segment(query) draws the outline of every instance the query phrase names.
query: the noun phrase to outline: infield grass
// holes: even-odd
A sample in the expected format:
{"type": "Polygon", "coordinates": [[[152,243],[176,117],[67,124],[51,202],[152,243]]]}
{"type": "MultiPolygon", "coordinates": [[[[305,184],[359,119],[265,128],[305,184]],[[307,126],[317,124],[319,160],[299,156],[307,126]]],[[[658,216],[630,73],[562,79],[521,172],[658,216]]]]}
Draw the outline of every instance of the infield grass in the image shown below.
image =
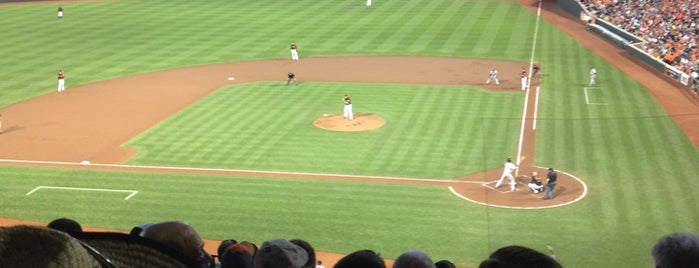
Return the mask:
{"type": "Polygon", "coordinates": [[[449,179],[482,170],[484,165],[500,165],[502,156],[483,163],[483,141],[501,140],[489,146],[487,154],[509,155],[514,147],[519,120],[505,120],[485,131],[484,121],[490,118],[516,118],[521,111],[523,96],[517,93],[488,92],[473,87],[451,86],[369,85],[351,85],[355,113],[370,113],[385,119],[387,123],[379,129],[363,132],[338,132],[319,129],[312,124],[314,120],[324,115],[341,113],[342,105],[336,100],[348,90],[345,83],[304,83],[300,86],[288,86],[278,83],[258,83],[224,88],[211,95],[128,143],[140,153],[129,162],[140,165],[166,165],[326,173],[394,176],[449,179]]]}
{"type": "MultiPolygon", "coordinates": [[[[540,26],[534,60],[542,64],[543,79],[537,133],[537,165],[550,166],[580,176],[591,190],[585,199],[570,206],[544,210],[516,210],[489,208],[457,199],[442,187],[349,182],[148,173],[129,173],[50,168],[0,167],[0,217],[48,221],[58,217],[71,217],[88,226],[128,229],[139,223],[180,218],[193,224],[205,238],[262,241],[277,237],[308,239],[319,251],[345,253],[364,248],[375,249],[390,259],[411,248],[425,249],[434,259],[449,259],[463,267],[474,267],[495,248],[516,243],[545,251],[545,243],[551,243],[564,267],[653,267],[648,252],[656,238],[673,231],[699,231],[698,189],[699,153],[646,89],[544,21],[540,26]],[[139,190],[138,194],[127,202],[122,195],[47,191],[24,195],[39,185],[139,190]],[[587,69],[594,65],[598,71],[598,87],[588,90],[587,97],[606,105],[586,104],[587,69]]],[[[434,0],[378,1],[368,10],[361,1],[262,0],[258,1],[178,1],[151,0],[64,4],[65,19],[55,19],[55,3],[0,6],[0,23],[5,26],[0,41],[0,108],[54,90],[57,69],[65,69],[68,87],[138,73],[212,63],[288,57],[288,44],[295,40],[303,57],[342,55],[406,55],[466,57],[528,61],[531,55],[536,17],[516,2],[434,0]]],[[[298,87],[302,93],[281,91],[278,84],[264,82],[224,88],[128,143],[141,151],[133,163],[251,168],[442,178],[500,165],[504,155],[513,155],[521,96],[508,93],[489,93],[469,86],[457,87],[402,85],[342,85],[343,89],[372,96],[358,101],[357,113],[367,108],[389,120],[385,127],[374,132],[335,135],[311,128],[309,120],[322,113],[337,113],[338,84],[329,83],[305,83],[298,87]],[[276,104],[283,95],[305,104],[292,115],[282,112],[290,107],[276,104]],[[386,96],[424,103],[408,110],[386,96]],[[244,99],[265,106],[267,112],[242,105],[244,99]],[[360,158],[341,158],[340,148],[360,158]],[[309,155],[321,155],[320,159],[298,161],[309,155]],[[313,98],[332,101],[315,103],[313,98]]]]}

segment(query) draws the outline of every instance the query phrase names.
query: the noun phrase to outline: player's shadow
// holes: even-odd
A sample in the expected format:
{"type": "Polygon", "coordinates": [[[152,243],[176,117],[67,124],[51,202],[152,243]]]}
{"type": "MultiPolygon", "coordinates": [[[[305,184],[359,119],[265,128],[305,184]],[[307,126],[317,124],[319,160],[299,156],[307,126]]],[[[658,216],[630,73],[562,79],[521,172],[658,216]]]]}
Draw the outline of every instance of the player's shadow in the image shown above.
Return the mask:
{"type": "Polygon", "coordinates": [[[559,196],[563,194],[567,190],[566,187],[560,186],[562,187],[555,187],[554,192],[554,196],[559,196]]]}
{"type": "Polygon", "coordinates": [[[0,135],[2,134],[6,134],[6,133],[15,131],[20,130],[25,128],[21,126],[11,126],[6,129],[4,129],[0,130],[0,135]]]}

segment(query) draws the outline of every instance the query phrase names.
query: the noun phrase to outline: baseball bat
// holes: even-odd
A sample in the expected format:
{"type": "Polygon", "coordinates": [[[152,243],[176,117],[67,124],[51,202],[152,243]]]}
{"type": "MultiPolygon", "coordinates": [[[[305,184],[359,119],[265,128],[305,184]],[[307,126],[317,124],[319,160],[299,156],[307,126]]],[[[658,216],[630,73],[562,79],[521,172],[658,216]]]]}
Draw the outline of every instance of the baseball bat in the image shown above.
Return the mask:
{"type": "MultiPolygon", "coordinates": [[[[519,167],[522,162],[526,159],[526,156],[522,156],[518,162],[517,165],[519,167]]],[[[517,168],[515,171],[515,177],[518,177],[519,175],[519,168],[517,168]]]]}
{"type": "Polygon", "coordinates": [[[520,160],[517,165],[518,167],[526,158],[526,156],[522,156],[520,159],[520,160]]]}

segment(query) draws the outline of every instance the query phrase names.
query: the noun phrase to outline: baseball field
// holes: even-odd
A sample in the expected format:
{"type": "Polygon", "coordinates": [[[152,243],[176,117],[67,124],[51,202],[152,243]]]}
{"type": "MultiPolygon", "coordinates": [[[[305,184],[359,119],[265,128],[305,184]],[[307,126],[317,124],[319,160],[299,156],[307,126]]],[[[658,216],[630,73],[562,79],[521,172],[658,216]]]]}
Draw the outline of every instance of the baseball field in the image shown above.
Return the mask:
{"type": "Polygon", "coordinates": [[[61,217],[73,218],[85,226],[122,230],[144,223],[174,219],[190,222],[206,240],[236,239],[258,242],[280,237],[307,239],[319,252],[345,254],[361,249],[373,249],[389,260],[410,249],[424,249],[434,260],[449,259],[460,267],[475,267],[495,249],[515,243],[553,254],[566,267],[653,267],[649,249],[658,237],[676,231],[699,232],[697,130],[684,127],[699,122],[699,106],[692,95],[670,107],[659,97],[682,91],[645,68],[611,58],[624,58],[619,49],[588,33],[582,40],[566,32],[585,27],[555,7],[555,1],[543,1],[542,17],[537,15],[537,1],[421,0],[382,0],[367,8],[364,1],[214,0],[208,1],[152,0],[144,1],[53,1],[0,4],[0,23],[5,26],[0,43],[0,186],[0,218],[44,222],[61,217]],[[547,201],[525,191],[526,175],[552,166],[561,172],[556,198],[547,201]],[[492,188],[506,158],[522,159],[518,189],[512,193],[492,188]],[[342,95],[350,94],[358,120],[330,122],[337,130],[320,129],[314,122],[342,114],[342,95]],[[529,71],[533,62],[541,66],[541,79],[534,78],[528,91],[519,91],[520,68],[529,71]],[[67,92],[56,92],[56,72],[65,71],[67,92]],[[492,67],[499,70],[500,86],[484,84],[492,67]],[[371,116],[385,122],[368,130],[350,131],[367,125],[371,116]],[[588,68],[597,68],[597,86],[588,87],[588,68]],[[290,61],[289,43],[296,42],[301,60],[290,61]],[[286,85],[286,73],[295,72],[299,85],[286,85]],[[64,7],[64,19],[56,18],[57,6],[64,7]],[[694,105],[678,110],[686,102],[694,105]]]}

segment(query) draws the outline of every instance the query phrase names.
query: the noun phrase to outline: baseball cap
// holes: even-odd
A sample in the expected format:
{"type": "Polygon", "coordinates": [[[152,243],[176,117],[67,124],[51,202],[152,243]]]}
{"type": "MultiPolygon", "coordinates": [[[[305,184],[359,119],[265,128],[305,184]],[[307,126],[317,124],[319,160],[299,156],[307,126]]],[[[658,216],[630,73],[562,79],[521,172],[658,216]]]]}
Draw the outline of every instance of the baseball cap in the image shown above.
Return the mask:
{"type": "Polygon", "coordinates": [[[308,253],[302,248],[292,243],[285,239],[280,238],[264,242],[260,247],[255,256],[254,261],[254,268],[273,268],[280,267],[301,268],[308,261],[308,253]]]}

